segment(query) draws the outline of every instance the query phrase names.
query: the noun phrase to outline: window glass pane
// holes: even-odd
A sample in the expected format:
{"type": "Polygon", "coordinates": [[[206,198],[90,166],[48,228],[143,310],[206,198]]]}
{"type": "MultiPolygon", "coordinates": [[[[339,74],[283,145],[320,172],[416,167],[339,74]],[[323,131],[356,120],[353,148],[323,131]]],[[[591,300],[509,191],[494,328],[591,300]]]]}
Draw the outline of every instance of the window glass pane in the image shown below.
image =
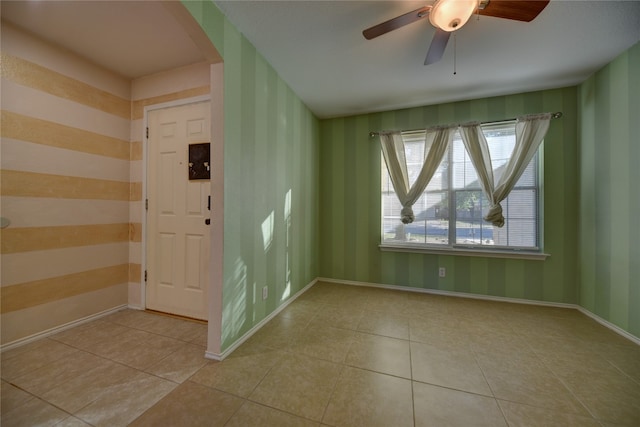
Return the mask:
{"type": "Polygon", "coordinates": [[[405,154],[407,165],[416,165],[416,164],[420,167],[423,161],[424,157],[424,138],[422,140],[411,142],[405,140],[405,154]]]}
{"type": "Polygon", "coordinates": [[[454,189],[477,189],[481,188],[478,180],[477,173],[467,153],[463,143],[459,136],[456,136],[452,142],[453,172],[452,181],[454,189]]]}
{"type": "Polygon", "coordinates": [[[434,174],[431,180],[428,184],[426,190],[428,192],[438,191],[442,190],[446,190],[448,187],[449,162],[446,155],[445,155],[438,168],[434,174]]]}
{"type": "Polygon", "coordinates": [[[522,175],[517,182],[516,187],[535,187],[537,182],[537,172],[538,168],[537,163],[537,154],[529,164],[522,175]]]}
{"type": "Polygon", "coordinates": [[[482,218],[483,211],[482,206],[486,203],[481,191],[465,191],[456,191],[456,244],[473,245],[489,245],[493,243],[492,228],[491,224],[485,222],[482,218]]]}

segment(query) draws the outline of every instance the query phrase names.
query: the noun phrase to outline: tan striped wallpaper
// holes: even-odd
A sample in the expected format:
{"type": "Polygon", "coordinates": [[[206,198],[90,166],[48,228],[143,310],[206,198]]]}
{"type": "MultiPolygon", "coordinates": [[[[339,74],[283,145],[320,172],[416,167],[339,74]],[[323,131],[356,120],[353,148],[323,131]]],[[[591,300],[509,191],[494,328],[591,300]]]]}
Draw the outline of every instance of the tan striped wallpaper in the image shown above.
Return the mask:
{"type": "Polygon", "coordinates": [[[130,151],[129,142],[98,134],[88,131],[30,117],[4,110],[4,104],[1,116],[3,137],[10,138],[66,149],[121,159],[129,159],[130,151]]]}
{"type": "Polygon", "coordinates": [[[96,88],[87,84],[66,76],[55,71],[3,52],[0,55],[3,76],[23,86],[29,87],[103,111],[107,113],[129,119],[131,115],[131,104],[129,100],[96,88]]]}
{"type": "Polygon", "coordinates": [[[0,306],[2,345],[18,341],[67,323],[127,304],[136,306],[141,304],[143,189],[143,146],[142,123],[146,106],[210,93],[208,82],[195,78],[188,89],[172,82],[170,72],[150,85],[147,81],[134,97],[136,82],[115,76],[59,49],[9,26],[2,26],[1,77],[4,91],[0,113],[2,146],[0,177],[1,215],[11,220],[11,225],[1,231],[0,256],[2,260],[0,306]]]}

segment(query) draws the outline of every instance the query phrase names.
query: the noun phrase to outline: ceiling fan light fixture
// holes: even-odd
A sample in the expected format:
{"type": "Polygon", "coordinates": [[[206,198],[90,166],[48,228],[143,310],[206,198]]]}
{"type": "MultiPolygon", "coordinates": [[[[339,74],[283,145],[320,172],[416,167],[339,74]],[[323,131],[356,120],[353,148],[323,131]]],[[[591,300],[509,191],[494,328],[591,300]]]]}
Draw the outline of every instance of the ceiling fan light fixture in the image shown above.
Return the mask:
{"type": "Polygon", "coordinates": [[[466,23],[478,6],[478,0],[437,0],[434,4],[430,12],[429,17],[430,22],[436,27],[448,32],[454,31],[460,28],[466,23]]]}

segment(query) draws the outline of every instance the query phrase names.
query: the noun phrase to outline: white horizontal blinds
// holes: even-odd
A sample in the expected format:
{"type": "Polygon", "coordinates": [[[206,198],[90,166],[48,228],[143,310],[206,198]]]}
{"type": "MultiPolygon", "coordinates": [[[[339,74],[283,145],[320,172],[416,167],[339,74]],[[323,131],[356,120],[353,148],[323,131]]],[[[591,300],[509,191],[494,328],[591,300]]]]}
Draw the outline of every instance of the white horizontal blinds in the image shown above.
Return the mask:
{"type": "Polygon", "coordinates": [[[410,141],[408,148],[402,132],[391,132],[380,134],[380,139],[383,155],[396,195],[402,206],[401,213],[401,221],[405,224],[411,224],[415,219],[413,208],[414,204],[422,197],[426,187],[431,180],[447,151],[455,130],[455,126],[428,128],[422,138],[422,147],[415,141],[410,141]]]}
{"type": "MultiPolygon", "coordinates": [[[[537,155],[534,156],[508,197],[501,203],[506,223],[501,229],[482,219],[489,212],[490,204],[484,194],[476,171],[460,136],[458,134],[452,143],[453,157],[453,186],[456,202],[455,244],[469,246],[513,247],[535,249],[538,245],[538,229],[537,212],[538,198],[537,155]]],[[[510,159],[515,145],[515,122],[508,122],[482,126],[490,156],[494,182],[499,182],[510,159]]]]}
{"type": "MultiPolygon", "coordinates": [[[[448,174],[449,156],[445,154],[427,186],[413,205],[414,219],[410,224],[402,224],[402,206],[394,192],[387,168],[383,165],[382,169],[383,185],[383,242],[407,242],[415,244],[448,244],[449,223],[448,218],[448,174]]],[[[403,134],[405,149],[405,154],[409,187],[412,187],[422,170],[425,157],[425,132],[413,132],[403,134]]]]}

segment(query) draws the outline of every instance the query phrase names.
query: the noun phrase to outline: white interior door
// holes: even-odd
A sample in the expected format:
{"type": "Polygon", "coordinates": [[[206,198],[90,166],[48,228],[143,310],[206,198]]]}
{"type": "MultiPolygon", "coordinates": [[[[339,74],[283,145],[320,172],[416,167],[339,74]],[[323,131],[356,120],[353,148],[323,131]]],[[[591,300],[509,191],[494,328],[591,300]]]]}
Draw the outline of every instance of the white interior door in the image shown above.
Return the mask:
{"type": "Polygon", "coordinates": [[[211,184],[209,179],[189,180],[189,144],[210,142],[210,102],[201,102],[151,111],[148,115],[148,145],[147,200],[148,198],[146,257],[147,269],[146,308],[206,320],[208,299],[210,235],[208,221],[210,217],[209,202],[211,184]]]}

